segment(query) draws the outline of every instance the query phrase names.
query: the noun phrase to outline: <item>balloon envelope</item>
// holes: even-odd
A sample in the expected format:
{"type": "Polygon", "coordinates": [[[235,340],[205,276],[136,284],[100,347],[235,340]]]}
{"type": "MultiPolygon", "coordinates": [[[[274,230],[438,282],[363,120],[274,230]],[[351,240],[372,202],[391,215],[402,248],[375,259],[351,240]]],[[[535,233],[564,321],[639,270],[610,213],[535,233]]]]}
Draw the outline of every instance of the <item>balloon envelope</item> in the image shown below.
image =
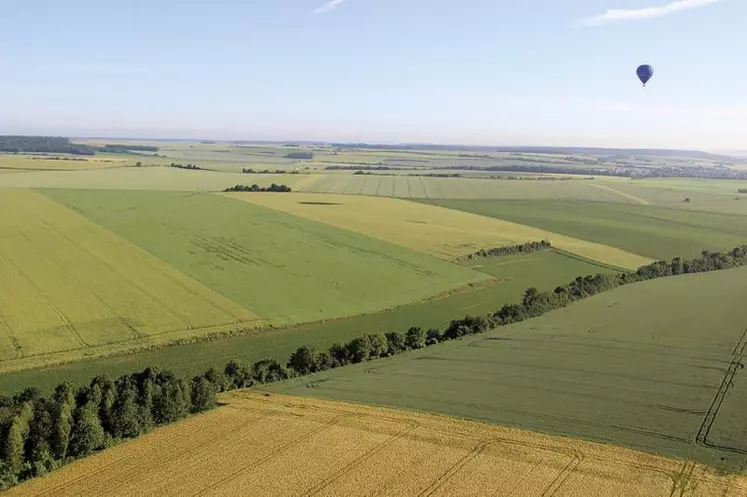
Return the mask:
{"type": "Polygon", "coordinates": [[[637,75],[638,77],[644,85],[650,80],[653,75],[653,68],[649,65],[642,65],[637,68],[637,75]]]}

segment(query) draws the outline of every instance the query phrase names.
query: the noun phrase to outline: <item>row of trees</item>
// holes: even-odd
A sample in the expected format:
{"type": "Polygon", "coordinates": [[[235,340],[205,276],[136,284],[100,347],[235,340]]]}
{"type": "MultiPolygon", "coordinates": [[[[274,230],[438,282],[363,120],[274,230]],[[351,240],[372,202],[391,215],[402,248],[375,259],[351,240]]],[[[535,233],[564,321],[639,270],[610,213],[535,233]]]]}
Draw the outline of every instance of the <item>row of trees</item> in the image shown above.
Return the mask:
{"type": "Polygon", "coordinates": [[[159,148],[155,146],[142,145],[130,144],[107,144],[102,147],[98,148],[99,151],[107,153],[120,153],[143,152],[158,152],[159,148]]]}
{"type": "Polygon", "coordinates": [[[279,169],[272,171],[268,169],[260,170],[255,170],[251,168],[245,168],[241,170],[243,174],[299,174],[298,170],[294,170],[290,171],[281,169],[279,169]]]}
{"type": "Polygon", "coordinates": [[[527,242],[522,244],[498,247],[487,249],[482,249],[474,253],[467,256],[467,259],[498,257],[522,253],[528,253],[552,249],[552,246],[550,242],[546,240],[527,242]]]}
{"type": "MultiPolygon", "coordinates": [[[[149,368],[140,373],[122,376],[114,381],[106,376],[98,376],[87,386],[77,389],[66,382],[58,386],[50,398],[43,397],[37,389],[28,389],[12,397],[0,397],[0,491],[22,480],[43,474],[69,461],[109,446],[120,440],[135,437],[157,426],[167,424],[215,406],[217,393],[281,380],[398,354],[475,334],[528,319],[622,285],[668,276],[720,270],[747,264],[747,244],[725,253],[703,251],[701,256],[690,260],[678,257],[669,262],[659,261],[628,272],[580,277],[549,292],[540,292],[535,288],[527,288],[520,303],[507,304],[488,316],[469,316],[453,321],[443,330],[411,327],[405,333],[396,331],[366,334],[321,350],[312,345],[303,345],[290,356],[285,366],[273,359],[263,359],[251,365],[232,359],[222,371],[214,368],[190,380],[176,377],[172,372],[149,368]]],[[[544,241],[527,244],[529,249],[544,246],[544,241]]]]}
{"type": "Polygon", "coordinates": [[[203,170],[203,168],[197,165],[193,164],[187,164],[175,163],[171,162],[170,167],[190,170],[203,170]]]}
{"type": "Polygon", "coordinates": [[[274,183],[269,187],[261,187],[256,184],[251,185],[253,186],[241,185],[237,185],[225,189],[224,192],[292,192],[291,188],[285,185],[278,185],[274,183]]]}
{"type": "Polygon", "coordinates": [[[302,159],[309,160],[314,158],[314,153],[312,152],[291,152],[287,154],[286,153],[285,158],[294,159],[302,159]]]}
{"type": "Polygon", "coordinates": [[[30,388],[12,397],[0,397],[0,491],[26,479],[44,474],[66,463],[112,445],[120,440],[136,437],[160,425],[168,424],[183,418],[190,414],[215,407],[217,388],[205,374],[186,381],[170,372],[149,368],[140,373],[122,376],[115,380],[105,376],[96,377],[89,385],[77,389],[68,383],[59,384],[50,397],[43,397],[38,389],[30,388]]]}

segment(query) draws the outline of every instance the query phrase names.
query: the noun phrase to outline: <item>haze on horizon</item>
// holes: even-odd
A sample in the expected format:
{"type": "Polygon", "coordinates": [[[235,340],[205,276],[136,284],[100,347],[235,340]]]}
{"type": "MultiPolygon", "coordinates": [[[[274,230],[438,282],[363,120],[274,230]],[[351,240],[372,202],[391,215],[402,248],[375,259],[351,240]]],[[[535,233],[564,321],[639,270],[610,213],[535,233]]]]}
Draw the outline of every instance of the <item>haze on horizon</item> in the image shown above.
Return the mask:
{"type": "Polygon", "coordinates": [[[745,149],[743,124],[747,116],[747,63],[736,40],[744,39],[741,19],[747,18],[747,3],[737,0],[580,0],[569,2],[538,0],[514,3],[474,0],[459,3],[445,0],[285,0],[277,2],[134,0],[126,4],[89,0],[31,0],[5,5],[0,32],[0,134],[41,134],[112,137],[444,143],[474,145],[537,145],[719,149],[745,149]],[[634,75],[640,63],[651,63],[657,73],[644,90],[634,75]]]}

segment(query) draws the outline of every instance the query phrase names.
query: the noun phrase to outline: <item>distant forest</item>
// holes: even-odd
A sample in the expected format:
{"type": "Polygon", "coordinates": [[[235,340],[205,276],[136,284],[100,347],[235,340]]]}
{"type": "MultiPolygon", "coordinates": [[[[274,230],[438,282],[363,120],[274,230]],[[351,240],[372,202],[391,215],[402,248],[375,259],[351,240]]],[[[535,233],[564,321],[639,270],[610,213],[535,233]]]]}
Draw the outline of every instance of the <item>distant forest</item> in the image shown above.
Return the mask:
{"type": "Polygon", "coordinates": [[[29,136],[0,136],[0,152],[11,153],[61,153],[75,155],[83,155],[90,156],[94,155],[98,152],[109,153],[158,152],[158,147],[153,146],[126,144],[107,144],[102,147],[95,147],[87,145],[72,143],[69,138],[57,137],[29,136]]]}
{"type": "Polygon", "coordinates": [[[57,137],[6,136],[0,136],[0,152],[13,153],[65,153],[75,155],[95,155],[95,148],[85,145],[72,144],[69,139],[57,137]]]}

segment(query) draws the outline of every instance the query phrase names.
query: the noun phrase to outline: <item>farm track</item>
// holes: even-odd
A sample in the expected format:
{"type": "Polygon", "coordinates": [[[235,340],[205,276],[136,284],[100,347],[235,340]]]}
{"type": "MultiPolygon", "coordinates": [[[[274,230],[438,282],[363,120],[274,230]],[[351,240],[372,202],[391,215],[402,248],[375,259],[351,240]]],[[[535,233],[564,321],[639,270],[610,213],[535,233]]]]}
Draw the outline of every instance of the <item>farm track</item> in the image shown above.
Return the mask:
{"type": "Polygon", "coordinates": [[[705,466],[614,447],[439,416],[349,404],[239,391],[224,397],[226,405],[214,411],[196,416],[70,465],[50,475],[28,482],[7,492],[8,497],[39,495],[77,495],[91,488],[105,495],[157,495],[161,497],[189,495],[246,495],[250,489],[262,495],[403,495],[424,496],[461,495],[504,495],[556,497],[575,495],[699,496],[728,495],[747,490],[747,478],[735,475],[725,476],[705,466]]]}
{"type": "Polygon", "coordinates": [[[720,385],[698,431],[695,439],[696,443],[703,446],[740,454],[747,455],[747,450],[734,447],[730,447],[708,442],[708,437],[718,415],[720,409],[730,389],[734,387],[734,380],[736,375],[739,370],[744,369],[744,365],[743,361],[745,349],[747,348],[747,329],[746,329],[732,350],[732,359],[720,385]]]}

